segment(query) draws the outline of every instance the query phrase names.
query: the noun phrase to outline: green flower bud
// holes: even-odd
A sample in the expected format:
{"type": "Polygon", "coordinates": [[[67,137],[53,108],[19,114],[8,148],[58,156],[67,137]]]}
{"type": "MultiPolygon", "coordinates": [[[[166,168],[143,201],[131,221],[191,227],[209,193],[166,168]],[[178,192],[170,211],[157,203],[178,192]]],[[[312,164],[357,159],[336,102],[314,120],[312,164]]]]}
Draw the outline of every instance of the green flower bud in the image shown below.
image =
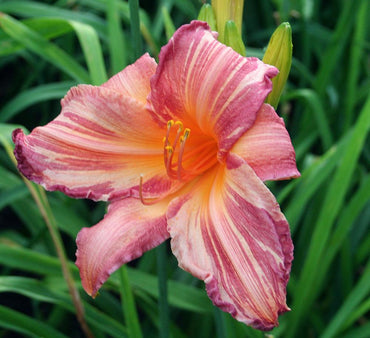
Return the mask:
{"type": "Polygon", "coordinates": [[[207,22],[211,29],[211,30],[216,31],[217,31],[216,20],[214,12],[212,6],[209,4],[204,4],[201,8],[201,9],[198,16],[198,20],[207,22]]]}
{"type": "Polygon", "coordinates": [[[246,54],[246,49],[241,36],[235,23],[235,22],[230,20],[226,23],[225,27],[224,36],[224,44],[231,47],[232,48],[237,52],[243,56],[247,55],[246,54]]]}
{"type": "Polygon", "coordinates": [[[241,35],[242,21],[244,0],[212,0],[212,6],[215,14],[217,27],[219,34],[218,40],[223,43],[225,43],[224,37],[226,25],[226,23],[230,20],[234,21],[238,31],[239,35],[241,35]]]}
{"type": "Polygon", "coordinates": [[[271,37],[263,58],[263,62],[274,66],[279,69],[279,73],[276,77],[272,79],[273,85],[272,91],[265,101],[270,104],[275,108],[277,107],[282,92],[288,77],[290,71],[292,60],[292,33],[290,24],[286,22],[280,25],[275,31],[271,37]]]}

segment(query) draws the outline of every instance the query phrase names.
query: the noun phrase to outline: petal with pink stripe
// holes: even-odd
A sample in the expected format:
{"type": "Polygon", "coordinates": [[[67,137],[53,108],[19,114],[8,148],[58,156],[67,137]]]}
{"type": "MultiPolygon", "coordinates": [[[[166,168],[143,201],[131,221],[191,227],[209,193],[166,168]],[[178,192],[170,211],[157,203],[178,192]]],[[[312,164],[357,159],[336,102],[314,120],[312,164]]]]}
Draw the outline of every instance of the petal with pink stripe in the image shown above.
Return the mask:
{"type": "Polygon", "coordinates": [[[180,266],[205,282],[207,291],[214,304],[233,315],[238,320],[259,329],[269,330],[278,324],[277,318],[279,314],[289,310],[286,304],[286,285],[288,281],[291,265],[293,248],[288,224],[274,197],[250,167],[237,155],[227,155],[227,169],[221,166],[202,178],[190,193],[171,202],[167,215],[173,253],[178,259],[180,266]]]}
{"type": "Polygon", "coordinates": [[[264,104],[258,112],[256,121],[251,128],[246,131],[234,145],[231,152],[235,153],[244,158],[249,165],[253,168],[262,181],[295,178],[301,175],[296,167],[295,152],[288,133],[285,127],[283,119],[279,117],[270,105],[264,104]]]}
{"type": "Polygon", "coordinates": [[[131,97],[138,101],[144,105],[146,105],[147,101],[147,97],[150,90],[150,78],[154,74],[156,70],[157,64],[153,58],[152,58],[146,53],[133,64],[128,66],[120,72],[113,76],[105,83],[101,86],[114,90],[123,95],[131,97]]]}
{"type": "Polygon", "coordinates": [[[49,190],[60,190],[73,197],[100,200],[109,200],[130,196],[138,196],[140,174],[144,180],[143,191],[146,198],[153,198],[165,195],[179,183],[171,180],[167,177],[163,157],[163,137],[166,131],[158,126],[144,107],[137,101],[107,88],[81,85],[71,89],[62,101],[62,112],[57,118],[45,126],[36,128],[26,137],[21,130],[14,131],[15,153],[20,171],[28,178],[42,185],[49,190]]]}
{"type": "Polygon", "coordinates": [[[168,43],[160,52],[157,70],[151,81],[152,90],[148,98],[153,110],[153,114],[159,123],[165,124],[169,119],[181,120],[186,127],[198,126],[203,134],[207,135],[217,140],[220,153],[223,156],[243,133],[251,127],[261,106],[272,87],[270,78],[277,74],[277,69],[262,62],[256,58],[245,58],[219,42],[206,23],[194,20],[191,24],[180,27],[168,43]]]}
{"type": "Polygon", "coordinates": [[[79,233],[77,237],[76,265],[79,267],[82,284],[88,294],[95,297],[102,284],[107,280],[110,275],[122,265],[141,256],[145,252],[160,244],[169,237],[165,214],[168,202],[164,201],[150,206],[145,206],[137,199],[128,198],[123,200],[113,202],[109,205],[108,212],[103,220],[96,225],[90,228],[83,228],[79,233]]]}

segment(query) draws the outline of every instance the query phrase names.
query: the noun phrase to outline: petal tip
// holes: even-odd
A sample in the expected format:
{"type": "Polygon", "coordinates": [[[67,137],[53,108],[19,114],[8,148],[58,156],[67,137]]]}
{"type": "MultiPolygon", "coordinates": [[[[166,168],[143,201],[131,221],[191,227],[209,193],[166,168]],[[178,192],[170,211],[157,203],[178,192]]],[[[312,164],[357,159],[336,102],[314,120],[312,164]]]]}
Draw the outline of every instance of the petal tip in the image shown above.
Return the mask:
{"type": "Polygon", "coordinates": [[[166,227],[165,216],[164,217],[166,203],[162,203],[161,205],[143,206],[139,200],[131,198],[125,198],[125,199],[113,202],[108,206],[108,211],[102,220],[97,224],[91,227],[81,229],[77,236],[76,241],[77,247],[75,264],[79,269],[82,286],[87,293],[94,298],[98,293],[98,291],[112,273],[122,266],[122,265],[139,257],[145,252],[160,244],[169,237],[166,227]]]}
{"type": "Polygon", "coordinates": [[[222,311],[230,313],[233,317],[239,321],[244,323],[249,326],[262,331],[270,331],[275,327],[279,326],[278,316],[283,313],[290,310],[285,304],[281,305],[276,313],[271,313],[269,318],[262,318],[264,317],[255,318],[247,317],[239,312],[234,305],[228,302],[223,300],[221,295],[219,289],[218,283],[215,277],[209,276],[205,281],[206,285],[206,289],[207,293],[213,304],[221,309],[222,311]]]}
{"type": "Polygon", "coordinates": [[[105,271],[103,273],[99,273],[98,276],[95,275],[96,278],[90,278],[94,277],[91,273],[91,267],[86,265],[84,259],[86,255],[84,248],[84,243],[89,235],[88,233],[90,228],[82,228],[78,234],[76,240],[77,247],[76,254],[76,259],[75,264],[78,268],[80,273],[81,282],[84,289],[86,293],[94,299],[99,294],[99,290],[106,280],[109,278],[110,274],[105,271]]]}
{"type": "Polygon", "coordinates": [[[12,139],[15,145],[14,151],[14,155],[17,161],[17,167],[21,174],[22,174],[28,179],[35,182],[40,185],[41,181],[40,175],[37,174],[32,165],[28,160],[28,156],[26,155],[27,149],[26,139],[27,137],[22,130],[23,129],[18,128],[13,131],[12,135],[12,139]]]}

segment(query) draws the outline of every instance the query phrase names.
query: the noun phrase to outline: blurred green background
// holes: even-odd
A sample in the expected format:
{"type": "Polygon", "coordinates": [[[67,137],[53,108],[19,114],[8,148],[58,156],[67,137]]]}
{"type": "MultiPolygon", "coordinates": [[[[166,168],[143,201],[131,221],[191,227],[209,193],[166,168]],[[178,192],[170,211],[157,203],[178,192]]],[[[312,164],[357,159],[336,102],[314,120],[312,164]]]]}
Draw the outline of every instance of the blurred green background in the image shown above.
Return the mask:
{"type": "MultiPolygon", "coordinates": [[[[204,284],[180,269],[167,244],[146,254],[111,277],[94,301],[81,288],[78,272],[74,265],[75,239],[80,227],[96,224],[105,214],[105,204],[81,200],[73,200],[58,192],[45,194],[40,187],[25,184],[19,175],[10,156],[12,151],[11,130],[20,125],[31,131],[36,125],[44,125],[60,112],[60,100],[71,86],[80,83],[100,84],[132,62],[145,51],[156,57],[174,29],[197,18],[202,2],[197,0],[139,1],[140,30],[136,30],[135,9],[128,2],[119,0],[80,0],[34,1],[2,0],[0,4],[0,169],[0,337],[83,337],[89,330],[96,337],[164,337],[169,333],[173,337],[265,337],[264,333],[251,329],[213,307],[204,290],[204,284]],[[54,243],[62,243],[75,286],[80,292],[88,329],[82,329],[71,299],[54,243]],[[168,298],[161,296],[158,285],[158,275],[167,276],[168,298]],[[162,256],[162,264],[157,264],[158,250],[162,256]]],[[[277,111],[284,118],[295,147],[301,178],[293,181],[268,182],[290,224],[295,248],[295,255],[287,298],[292,311],[279,317],[280,326],[267,334],[277,337],[370,337],[370,144],[369,140],[370,118],[370,24],[370,0],[251,0],[244,3],[243,38],[249,56],[262,57],[270,36],[281,22],[289,21],[293,32],[293,62],[290,76],[277,111]]]]}

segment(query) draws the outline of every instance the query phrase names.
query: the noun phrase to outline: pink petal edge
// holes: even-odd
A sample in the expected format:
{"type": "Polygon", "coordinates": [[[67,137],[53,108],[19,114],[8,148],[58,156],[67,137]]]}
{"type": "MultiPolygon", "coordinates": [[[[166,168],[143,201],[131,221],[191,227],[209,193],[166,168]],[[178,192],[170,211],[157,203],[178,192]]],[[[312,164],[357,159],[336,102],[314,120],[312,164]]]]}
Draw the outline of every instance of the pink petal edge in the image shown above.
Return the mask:
{"type": "Polygon", "coordinates": [[[284,120],[277,115],[273,108],[267,104],[263,104],[257,115],[256,120],[250,129],[247,130],[234,145],[231,152],[236,154],[243,158],[263,181],[268,180],[277,180],[295,178],[300,177],[300,174],[296,167],[295,152],[289,135],[285,127],[284,120]]]}
{"type": "Polygon", "coordinates": [[[144,206],[138,199],[128,198],[123,200],[112,202],[109,206],[108,211],[103,220],[91,228],[84,228],[78,233],[77,240],[76,265],[78,266],[83,287],[88,294],[95,297],[102,284],[107,280],[110,275],[122,265],[139,257],[145,252],[160,244],[169,237],[166,227],[167,226],[165,214],[168,201],[164,201],[151,206],[144,206]]]}
{"type": "Polygon", "coordinates": [[[126,96],[131,97],[145,105],[147,104],[147,97],[150,90],[150,79],[154,74],[157,68],[157,64],[155,60],[146,53],[141,57],[134,63],[128,66],[118,73],[109,79],[106,83],[102,84],[102,88],[103,87],[109,88],[116,91],[122,95],[126,96]]]}

